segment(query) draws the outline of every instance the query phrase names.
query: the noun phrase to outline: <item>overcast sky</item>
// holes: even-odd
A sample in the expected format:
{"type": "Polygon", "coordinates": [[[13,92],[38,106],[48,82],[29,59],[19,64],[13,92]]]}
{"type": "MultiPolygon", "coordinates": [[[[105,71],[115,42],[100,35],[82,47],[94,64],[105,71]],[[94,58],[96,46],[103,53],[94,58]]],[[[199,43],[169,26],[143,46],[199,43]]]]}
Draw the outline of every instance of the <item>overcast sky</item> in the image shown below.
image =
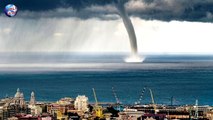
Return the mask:
{"type": "MultiPolygon", "coordinates": [[[[61,51],[94,52],[126,52],[130,51],[128,37],[124,27],[115,7],[115,2],[111,0],[0,0],[0,8],[2,11],[0,17],[0,51],[3,52],[8,51],[12,52],[21,51],[38,51],[42,52],[51,51],[61,51]],[[10,18],[4,15],[3,10],[8,3],[14,3],[19,9],[17,16],[10,18]]],[[[125,6],[132,20],[136,30],[136,35],[138,39],[139,52],[150,53],[213,53],[212,40],[213,22],[213,0],[131,0],[126,1],[125,6]]]]}
{"type": "MultiPolygon", "coordinates": [[[[150,19],[167,20],[165,21],[172,20],[177,20],[198,21],[202,21],[211,22],[213,17],[212,13],[213,13],[213,0],[126,0],[126,6],[130,15],[139,17],[145,19],[150,19]]],[[[49,11],[55,11],[51,15],[47,15],[47,17],[68,17],[73,16],[82,18],[95,17],[100,17],[107,14],[111,14],[116,13],[114,6],[115,0],[1,0],[1,9],[9,3],[13,3],[18,6],[20,10],[20,14],[25,11],[29,11],[39,13],[36,15],[42,15],[41,11],[42,12],[49,11]],[[61,11],[57,9],[67,9],[69,8],[74,11],[61,11]],[[59,13],[64,12],[66,13],[59,13]]]]}

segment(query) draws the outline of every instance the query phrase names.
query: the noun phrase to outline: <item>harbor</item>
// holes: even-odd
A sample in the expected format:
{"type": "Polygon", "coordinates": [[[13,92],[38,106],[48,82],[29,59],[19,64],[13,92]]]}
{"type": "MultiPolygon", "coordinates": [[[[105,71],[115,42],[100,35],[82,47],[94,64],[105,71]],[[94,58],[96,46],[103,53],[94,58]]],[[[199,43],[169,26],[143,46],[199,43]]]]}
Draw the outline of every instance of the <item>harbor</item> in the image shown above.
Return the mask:
{"type": "MultiPolygon", "coordinates": [[[[195,104],[189,105],[173,105],[172,99],[170,105],[156,104],[152,90],[148,89],[151,97],[150,104],[142,104],[142,101],[137,102],[133,104],[122,104],[119,99],[113,87],[112,92],[116,102],[104,102],[98,101],[98,97],[94,88],[92,88],[93,95],[96,102],[90,102],[86,95],[79,95],[74,98],[67,97],[59,99],[59,100],[54,102],[36,101],[36,94],[33,92],[31,93],[30,100],[25,100],[23,92],[18,88],[14,96],[15,97],[8,97],[0,99],[0,120],[213,120],[213,106],[204,105],[199,105],[199,101],[195,99],[195,104]]],[[[142,100],[143,96],[139,99],[142,100]]]]}

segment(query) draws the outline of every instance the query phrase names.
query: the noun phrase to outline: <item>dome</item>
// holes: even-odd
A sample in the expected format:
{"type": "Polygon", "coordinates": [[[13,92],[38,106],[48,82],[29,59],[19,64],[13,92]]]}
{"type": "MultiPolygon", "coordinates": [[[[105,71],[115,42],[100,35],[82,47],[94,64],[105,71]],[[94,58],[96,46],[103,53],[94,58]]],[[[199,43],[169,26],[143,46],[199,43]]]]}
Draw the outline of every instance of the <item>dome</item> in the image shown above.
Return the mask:
{"type": "Polygon", "coordinates": [[[35,96],[34,91],[33,93],[32,91],[31,96],[35,96]]]}
{"type": "Polygon", "coordinates": [[[24,94],[22,93],[20,93],[20,98],[24,98],[24,94]]]}
{"type": "Polygon", "coordinates": [[[20,89],[18,88],[16,93],[14,97],[17,98],[21,97],[20,89]]]}

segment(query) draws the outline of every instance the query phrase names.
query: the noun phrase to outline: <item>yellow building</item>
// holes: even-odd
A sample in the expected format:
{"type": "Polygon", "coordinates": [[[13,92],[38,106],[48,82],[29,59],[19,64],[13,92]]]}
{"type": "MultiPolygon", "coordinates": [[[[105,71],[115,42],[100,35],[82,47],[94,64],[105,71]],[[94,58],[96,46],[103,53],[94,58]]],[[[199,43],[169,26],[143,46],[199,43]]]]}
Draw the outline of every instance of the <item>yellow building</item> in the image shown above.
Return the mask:
{"type": "Polygon", "coordinates": [[[69,116],[65,115],[69,110],[74,110],[74,100],[71,98],[65,97],[67,98],[63,98],[58,101],[55,103],[49,104],[47,107],[47,112],[53,115],[56,115],[58,120],[66,120],[69,118],[67,117],[69,116]]]}

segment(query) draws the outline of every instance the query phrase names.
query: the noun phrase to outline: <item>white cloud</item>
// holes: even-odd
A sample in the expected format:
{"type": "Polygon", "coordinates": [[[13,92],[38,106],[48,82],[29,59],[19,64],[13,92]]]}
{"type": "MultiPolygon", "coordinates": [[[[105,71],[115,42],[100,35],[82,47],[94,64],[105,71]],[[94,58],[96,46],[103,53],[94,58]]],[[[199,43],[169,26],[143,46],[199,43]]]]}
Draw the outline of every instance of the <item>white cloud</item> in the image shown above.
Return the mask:
{"type": "Polygon", "coordinates": [[[132,12],[139,11],[143,11],[158,10],[159,12],[162,11],[168,11],[173,13],[178,14],[182,13],[187,4],[183,4],[183,3],[187,3],[182,0],[176,1],[178,0],[153,0],[152,2],[148,3],[149,2],[145,2],[142,0],[131,0],[127,3],[126,4],[127,10],[132,12]]]}
{"type": "Polygon", "coordinates": [[[9,28],[5,28],[1,31],[5,34],[10,34],[11,33],[11,29],[9,28]]]}
{"type": "Polygon", "coordinates": [[[101,12],[114,13],[117,11],[115,7],[112,5],[108,5],[102,6],[95,5],[88,7],[84,9],[85,11],[96,12],[101,12]]]}
{"type": "Polygon", "coordinates": [[[126,5],[127,9],[128,9],[132,11],[138,10],[138,11],[147,9],[154,8],[156,5],[152,3],[148,4],[144,2],[141,0],[136,0],[138,1],[134,0],[130,0],[126,5]]]}
{"type": "Polygon", "coordinates": [[[57,32],[52,35],[55,37],[62,37],[63,35],[63,33],[61,33],[57,32]]]}
{"type": "MultiPolygon", "coordinates": [[[[121,19],[115,20],[101,20],[96,18],[88,19],[84,20],[70,17],[64,18],[50,18],[34,19],[8,18],[2,15],[0,18],[1,27],[0,25],[0,52],[15,52],[20,51],[31,52],[29,51],[38,52],[56,52],[60,51],[69,52],[129,52],[130,50],[128,36],[124,27],[121,19]],[[2,34],[5,32],[10,34],[2,34]]],[[[152,21],[143,20],[139,18],[132,18],[138,40],[138,44],[139,52],[148,53],[213,53],[212,40],[213,23],[189,22],[184,22],[174,21],[170,22],[156,21],[158,20],[152,21]]]]}

